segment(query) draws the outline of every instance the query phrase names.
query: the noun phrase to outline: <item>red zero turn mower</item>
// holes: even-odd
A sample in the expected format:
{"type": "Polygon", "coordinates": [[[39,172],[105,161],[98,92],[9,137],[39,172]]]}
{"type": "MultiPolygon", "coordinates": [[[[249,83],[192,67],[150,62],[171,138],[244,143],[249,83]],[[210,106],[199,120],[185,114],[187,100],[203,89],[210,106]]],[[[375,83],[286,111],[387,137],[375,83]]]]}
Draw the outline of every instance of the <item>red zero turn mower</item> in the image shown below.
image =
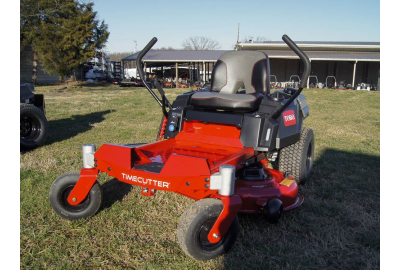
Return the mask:
{"type": "MultiPolygon", "coordinates": [[[[97,151],[94,144],[83,144],[83,169],[78,173],[65,173],[53,182],[50,192],[50,203],[55,212],[62,217],[71,220],[86,218],[95,214],[102,203],[101,187],[97,181],[98,173],[103,172],[123,182],[142,187],[142,196],[153,196],[157,190],[172,191],[196,200],[181,217],[177,231],[177,238],[180,246],[186,254],[197,260],[208,260],[228,252],[232,247],[237,237],[239,228],[238,213],[262,214],[270,223],[276,223],[284,212],[295,208],[302,204],[303,198],[298,192],[298,184],[304,184],[310,177],[314,155],[314,137],[312,129],[302,127],[303,120],[309,115],[309,109],[305,97],[300,94],[309,75],[311,66],[309,59],[290,38],[284,35],[283,40],[302,60],[304,68],[299,90],[289,88],[270,93],[270,71],[268,55],[258,51],[231,51],[222,55],[213,68],[210,89],[183,93],[171,105],[157,79],[155,84],[162,98],[161,100],[145,82],[145,86],[162,108],[163,115],[156,143],[136,145],[122,145],[104,144],[97,151]],[[268,168],[268,163],[279,157],[279,171],[268,168]]],[[[158,40],[154,37],[140,53],[137,59],[137,67],[142,67],[142,58],[158,40]]],[[[143,81],[143,69],[137,68],[143,81]]]]}

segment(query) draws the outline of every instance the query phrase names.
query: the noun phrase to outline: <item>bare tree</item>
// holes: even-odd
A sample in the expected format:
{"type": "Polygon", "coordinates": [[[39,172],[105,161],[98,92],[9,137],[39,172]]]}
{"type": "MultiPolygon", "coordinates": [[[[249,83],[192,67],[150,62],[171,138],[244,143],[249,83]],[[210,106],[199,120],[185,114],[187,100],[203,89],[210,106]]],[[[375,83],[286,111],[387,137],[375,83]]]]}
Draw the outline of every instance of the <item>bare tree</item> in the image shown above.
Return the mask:
{"type": "MultiPolygon", "coordinates": [[[[271,41],[271,39],[263,36],[256,36],[258,37],[250,36],[245,36],[244,38],[239,41],[240,42],[242,43],[247,42],[262,42],[271,41]]],[[[238,43],[234,44],[233,43],[232,47],[234,50],[238,48],[237,47],[238,43]]]]}
{"type": "Polygon", "coordinates": [[[267,38],[263,36],[256,36],[258,37],[250,36],[245,36],[244,40],[243,38],[242,41],[243,42],[249,42],[247,41],[254,42],[260,42],[271,41],[271,39],[269,38],[267,38]]]}
{"type": "Polygon", "coordinates": [[[219,43],[216,41],[206,37],[202,36],[193,36],[195,37],[190,37],[187,39],[183,41],[182,45],[185,50],[212,50],[219,49],[220,47],[219,43]]]}
{"type": "Polygon", "coordinates": [[[162,46],[164,47],[158,48],[152,48],[152,50],[159,50],[163,51],[168,50],[179,50],[181,49],[177,49],[170,46],[168,47],[162,46]]]}
{"type": "Polygon", "coordinates": [[[124,58],[126,57],[134,54],[133,50],[132,52],[113,52],[108,54],[110,58],[110,60],[115,61],[119,61],[124,58]]]}

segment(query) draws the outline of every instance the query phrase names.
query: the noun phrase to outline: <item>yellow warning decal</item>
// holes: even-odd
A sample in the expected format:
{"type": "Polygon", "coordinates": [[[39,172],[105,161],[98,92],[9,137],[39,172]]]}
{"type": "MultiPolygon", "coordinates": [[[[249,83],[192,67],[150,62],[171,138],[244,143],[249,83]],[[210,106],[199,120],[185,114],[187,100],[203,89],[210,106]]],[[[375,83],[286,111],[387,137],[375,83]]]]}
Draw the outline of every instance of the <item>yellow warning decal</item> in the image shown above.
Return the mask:
{"type": "Polygon", "coordinates": [[[287,179],[285,178],[281,183],[280,181],[280,185],[284,185],[288,187],[292,186],[290,185],[295,181],[293,180],[287,179]]]}

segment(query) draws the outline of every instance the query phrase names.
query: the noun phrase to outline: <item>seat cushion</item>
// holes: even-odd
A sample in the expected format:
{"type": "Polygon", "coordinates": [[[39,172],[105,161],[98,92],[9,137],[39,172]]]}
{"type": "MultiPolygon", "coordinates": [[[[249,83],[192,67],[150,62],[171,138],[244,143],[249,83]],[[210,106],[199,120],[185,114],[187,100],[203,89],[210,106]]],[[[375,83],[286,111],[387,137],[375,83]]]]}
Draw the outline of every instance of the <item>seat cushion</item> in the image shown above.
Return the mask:
{"type": "Polygon", "coordinates": [[[201,91],[192,95],[190,102],[191,105],[198,108],[216,109],[230,111],[241,111],[248,112],[257,110],[264,96],[264,95],[260,93],[246,94],[225,94],[214,92],[205,91],[201,91]]]}

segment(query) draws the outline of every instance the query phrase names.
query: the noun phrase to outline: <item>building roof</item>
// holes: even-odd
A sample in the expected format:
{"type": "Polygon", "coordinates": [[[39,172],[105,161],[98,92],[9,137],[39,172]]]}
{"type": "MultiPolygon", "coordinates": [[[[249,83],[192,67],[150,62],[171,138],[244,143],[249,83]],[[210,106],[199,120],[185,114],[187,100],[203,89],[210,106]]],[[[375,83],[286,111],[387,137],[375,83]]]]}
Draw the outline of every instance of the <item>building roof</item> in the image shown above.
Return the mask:
{"type": "MultiPolygon", "coordinates": [[[[295,43],[309,56],[310,60],[345,61],[380,61],[380,42],[336,42],[331,41],[327,42],[323,41],[299,41],[295,43]]],[[[151,50],[144,56],[143,61],[154,65],[159,63],[196,62],[216,62],[223,53],[227,52],[227,50],[208,50],[204,51],[192,50],[151,50]]],[[[239,50],[256,50],[265,52],[271,58],[294,59],[298,59],[297,55],[282,41],[268,41],[264,42],[242,42],[237,44],[236,48],[239,50]]],[[[128,61],[137,60],[138,52],[130,56],[124,58],[123,61],[128,61]]]]}
{"type": "MultiPolygon", "coordinates": [[[[380,52],[380,42],[335,42],[331,41],[327,42],[323,41],[298,41],[294,43],[296,43],[302,50],[307,51],[347,51],[370,52],[380,52]]],[[[268,41],[264,42],[241,42],[236,45],[239,50],[244,50],[248,49],[253,50],[290,50],[288,46],[282,41],[268,41]]]]}
{"type": "MultiPolygon", "coordinates": [[[[213,62],[217,61],[220,56],[228,50],[207,50],[203,51],[197,50],[150,50],[143,58],[143,62],[204,62],[213,62]]],[[[122,61],[133,61],[137,59],[139,52],[122,59],[122,61]]]]}
{"type": "MultiPolygon", "coordinates": [[[[352,45],[356,46],[361,45],[375,45],[379,46],[381,42],[362,42],[350,41],[352,42],[346,41],[295,41],[295,42],[298,46],[301,45],[311,44],[312,45],[316,45],[320,44],[325,45],[352,45]]],[[[240,44],[286,44],[285,42],[281,41],[270,41],[256,42],[252,42],[246,41],[248,42],[240,42],[240,44]]]]}
{"type": "MultiPolygon", "coordinates": [[[[380,61],[380,52],[356,52],[334,51],[307,51],[306,54],[311,61],[321,60],[330,61],[380,61]]],[[[300,59],[293,51],[279,50],[259,50],[265,53],[271,58],[292,59],[300,59]]]]}

